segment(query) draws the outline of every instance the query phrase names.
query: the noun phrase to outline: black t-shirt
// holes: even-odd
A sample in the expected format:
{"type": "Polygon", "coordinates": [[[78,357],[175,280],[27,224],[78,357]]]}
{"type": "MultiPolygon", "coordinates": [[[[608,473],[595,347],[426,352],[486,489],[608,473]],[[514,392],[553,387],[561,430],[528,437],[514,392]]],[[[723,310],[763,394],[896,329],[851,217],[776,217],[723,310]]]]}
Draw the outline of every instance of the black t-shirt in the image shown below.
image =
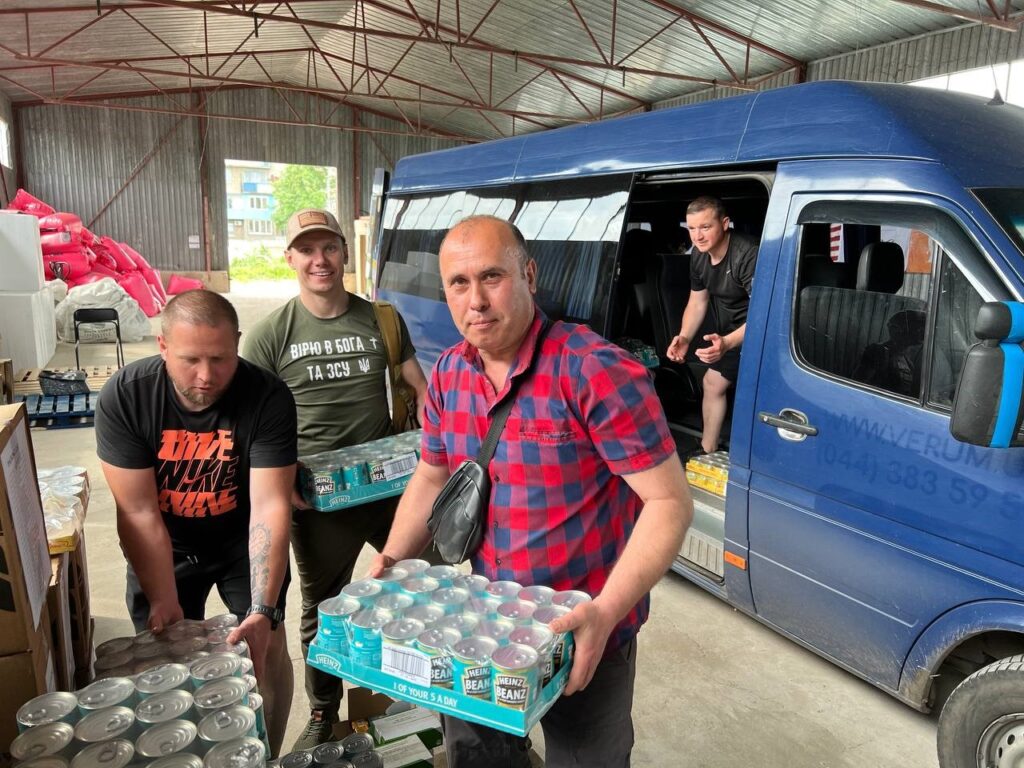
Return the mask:
{"type": "Polygon", "coordinates": [[[112,465],[128,469],[155,468],[159,506],[175,550],[189,552],[219,550],[247,539],[250,508],[249,469],[289,466],[297,461],[296,409],[289,389],[274,375],[242,359],[228,389],[216,403],[197,413],[182,408],[159,355],[136,361],[119,370],[102,389],[96,409],[95,424],[98,458],[112,465]]]}
{"type": "Polygon", "coordinates": [[[714,319],[715,332],[721,335],[728,334],[743,325],[746,321],[758,248],[758,243],[747,236],[732,232],[725,258],[718,264],[713,266],[709,255],[695,250],[690,261],[691,290],[709,290],[714,319]]]}

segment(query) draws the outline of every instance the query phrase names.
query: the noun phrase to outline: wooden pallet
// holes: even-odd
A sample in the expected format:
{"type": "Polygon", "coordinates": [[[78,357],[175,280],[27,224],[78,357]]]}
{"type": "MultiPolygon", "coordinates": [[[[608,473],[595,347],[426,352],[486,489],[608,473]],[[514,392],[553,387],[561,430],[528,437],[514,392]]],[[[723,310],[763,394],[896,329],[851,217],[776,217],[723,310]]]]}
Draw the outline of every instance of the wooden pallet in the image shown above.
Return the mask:
{"type": "Polygon", "coordinates": [[[51,396],[37,395],[28,395],[22,398],[26,406],[26,413],[31,427],[43,426],[47,428],[62,428],[92,426],[94,422],[95,408],[99,393],[91,392],[87,394],[51,396]]]}
{"type": "MultiPolygon", "coordinates": [[[[13,389],[16,400],[31,395],[42,395],[39,383],[39,374],[42,369],[38,368],[20,370],[14,378],[13,389]]],[[[91,392],[98,392],[110,377],[118,370],[117,366],[87,366],[82,369],[86,372],[87,378],[86,382],[91,392]]],[[[45,370],[50,370],[60,373],[76,370],[72,368],[51,368],[45,370]]]]}

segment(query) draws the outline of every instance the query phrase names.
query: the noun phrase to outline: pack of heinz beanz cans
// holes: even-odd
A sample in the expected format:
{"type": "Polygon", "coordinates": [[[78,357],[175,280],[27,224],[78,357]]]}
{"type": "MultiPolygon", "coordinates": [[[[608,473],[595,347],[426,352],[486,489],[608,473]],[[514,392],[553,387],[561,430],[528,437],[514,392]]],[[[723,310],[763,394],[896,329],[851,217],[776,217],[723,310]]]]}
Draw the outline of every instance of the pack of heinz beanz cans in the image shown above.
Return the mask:
{"type": "Polygon", "coordinates": [[[326,512],[347,508],[375,500],[402,494],[417,464],[422,430],[413,430],[355,446],[299,457],[299,485],[304,500],[316,510],[326,512]]]}
{"type": "Polygon", "coordinates": [[[577,590],[558,592],[546,586],[523,586],[513,581],[490,581],[481,575],[463,574],[448,564],[431,566],[424,560],[402,560],[376,577],[349,583],[340,594],[319,604],[319,630],[306,658],[309,665],[368,688],[431,709],[524,737],[562,694],[571,671],[573,655],[572,633],[553,633],[548,624],[591,597],[577,590]]]}

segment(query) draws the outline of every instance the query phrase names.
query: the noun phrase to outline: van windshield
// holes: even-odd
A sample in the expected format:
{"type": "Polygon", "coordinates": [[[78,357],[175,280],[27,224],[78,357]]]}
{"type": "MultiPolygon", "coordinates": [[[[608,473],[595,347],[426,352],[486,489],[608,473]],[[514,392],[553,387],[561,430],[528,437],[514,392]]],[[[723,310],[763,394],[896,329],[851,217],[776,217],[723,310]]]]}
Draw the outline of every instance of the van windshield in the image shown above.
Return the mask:
{"type": "Polygon", "coordinates": [[[1020,250],[1024,253],[1024,189],[1011,188],[972,189],[972,192],[993,216],[1001,227],[1020,250]]]}

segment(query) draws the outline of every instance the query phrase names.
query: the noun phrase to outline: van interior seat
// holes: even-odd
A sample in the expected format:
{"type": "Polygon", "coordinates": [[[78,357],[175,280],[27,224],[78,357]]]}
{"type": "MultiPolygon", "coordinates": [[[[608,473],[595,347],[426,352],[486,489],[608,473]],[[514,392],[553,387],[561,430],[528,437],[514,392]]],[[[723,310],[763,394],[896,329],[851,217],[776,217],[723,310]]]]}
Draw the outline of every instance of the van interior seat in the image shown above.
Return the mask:
{"type": "Polygon", "coordinates": [[[833,262],[830,256],[826,254],[805,254],[800,261],[800,275],[799,280],[801,289],[810,286],[841,287],[844,274],[844,265],[833,262]]]}
{"type": "Polygon", "coordinates": [[[821,285],[807,285],[799,294],[797,339],[801,356],[812,366],[845,378],[854,379],[866,352],[873,345],[880,345],[890,340],[890,320],[902,312],[927,312],[927,304],[923,300],[896,294],[903,282],[904,264],[902,248],[896,243],[872,243],[863,248],[858,266],[857,290],[821,285]]]}

